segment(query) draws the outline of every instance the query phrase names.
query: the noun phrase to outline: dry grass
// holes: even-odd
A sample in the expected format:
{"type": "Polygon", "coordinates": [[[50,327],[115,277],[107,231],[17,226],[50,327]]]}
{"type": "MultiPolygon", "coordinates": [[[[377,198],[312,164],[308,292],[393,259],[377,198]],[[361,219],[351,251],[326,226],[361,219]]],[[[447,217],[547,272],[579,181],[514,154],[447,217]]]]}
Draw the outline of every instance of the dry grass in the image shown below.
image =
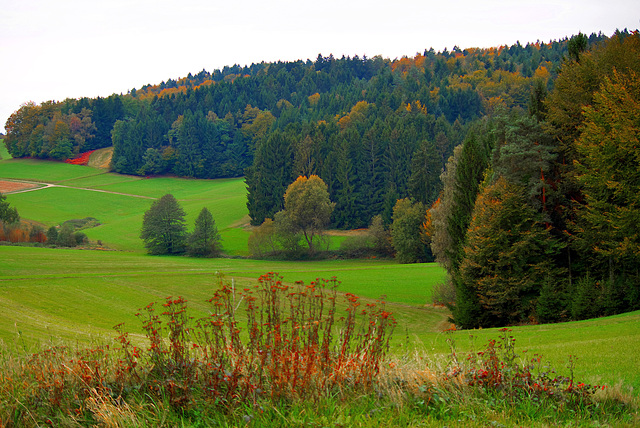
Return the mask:
{"type": "Polygon", "coordinates": [[[99,149],[95,150],[91,155],[89,159],[88,166],[95,168],[109,169],[113,152],[113,147],[106,147],[108,148],[99,149]]]}

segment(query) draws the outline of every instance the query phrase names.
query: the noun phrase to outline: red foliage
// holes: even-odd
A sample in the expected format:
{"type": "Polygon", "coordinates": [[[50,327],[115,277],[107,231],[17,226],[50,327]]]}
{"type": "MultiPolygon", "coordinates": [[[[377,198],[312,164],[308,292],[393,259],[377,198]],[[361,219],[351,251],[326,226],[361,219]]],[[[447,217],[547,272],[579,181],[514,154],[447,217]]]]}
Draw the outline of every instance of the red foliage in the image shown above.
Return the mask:
{"type": "Polygon", "coordinates": [[[74,158],[65,160],[65,163],[76,165],[88,165],[90,155],[96,150],[90,150],[92,151],[85,152],[80,154],[74,158]]]}

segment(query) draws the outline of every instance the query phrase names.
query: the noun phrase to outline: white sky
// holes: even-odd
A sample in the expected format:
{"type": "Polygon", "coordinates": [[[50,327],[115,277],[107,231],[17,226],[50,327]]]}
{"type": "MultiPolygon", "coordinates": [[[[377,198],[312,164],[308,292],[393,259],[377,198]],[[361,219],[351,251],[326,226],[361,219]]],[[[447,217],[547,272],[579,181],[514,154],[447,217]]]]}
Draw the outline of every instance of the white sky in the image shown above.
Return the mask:
{"type": "Polygon", "coordinates": [[[70,98],[107,96],[143,86],[198,73],[203,69],[210,71],[234,64],[247,65],[264,61],[316,59],[317,55],[382,56],[390,59],[414,55],[432,47],[437,51],[454,48],[487,47],[540,41],[547,42],[582,32],[588,35],[595,31],[610,35],[617,29],[640,29],[640,0],[541,0],[535,1],[501,0],[472,1],[468,0],[320,0],[312,2],[305,0],[180,0],[0,0],[0,132],[4,132],[5,120],[24,103],[70,98]]]}

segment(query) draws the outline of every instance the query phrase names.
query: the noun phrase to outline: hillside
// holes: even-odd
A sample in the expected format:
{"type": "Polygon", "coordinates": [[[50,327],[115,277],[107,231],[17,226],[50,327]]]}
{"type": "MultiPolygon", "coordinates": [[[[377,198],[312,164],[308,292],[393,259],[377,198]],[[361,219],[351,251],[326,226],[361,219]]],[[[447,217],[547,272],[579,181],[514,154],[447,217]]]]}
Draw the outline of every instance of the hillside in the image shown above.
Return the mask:
{"type": "MultiPolygon", "coordinates": [[[[455,146],[461,143],[473,123],[500,107],[528,110],[533,86],[549,91],[568,50],[568,39],[552,42],[478,49],[429,50],[399,59],[319,56],[315,60],[253,64],[243,68],[235,66],[144,86],[125,95],[24,106],[8,122],[8,145],[13,156],[65,159],[78,153],[113,145],[113,167],[116,172],[144,176],[172,173],[179,176],[199,178],[239,177],[248,172],[249,193],[259,193],[254,184],[265,180],[264,170],[282,169],[282,175],[267,177],[273,187],[285,187],[299,175],[318,174],[328,185],[331,198],[338,203],[333,219],[336,228],[366,227],[374,215],[381,213],[389,224],[395,199],[412,197],[429,205],[436,200],[441,189],[439,175],[455,146]],[[280,166],[270,165],[272,153],[279,153],[280,166]],[[419,160],[426,155],[431,163],[419,160]]],[[[257,225],[280,209],[277,203],[260,209],[255,203],[249,206],[252,223],[257,225]]],[[[588,39],[588,46],[595,46],[607,37],[593,34],[588,39]]]]}

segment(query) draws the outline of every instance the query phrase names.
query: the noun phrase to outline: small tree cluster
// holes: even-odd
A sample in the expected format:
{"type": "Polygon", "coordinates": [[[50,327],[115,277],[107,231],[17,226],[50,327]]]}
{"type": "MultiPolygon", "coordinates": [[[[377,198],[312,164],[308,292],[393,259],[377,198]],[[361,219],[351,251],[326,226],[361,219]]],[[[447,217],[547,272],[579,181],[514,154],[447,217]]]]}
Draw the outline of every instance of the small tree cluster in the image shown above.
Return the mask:
{"type": "Polygon", "coordinates": [[[167,194],[153,202],[149,210],[145,213],[140,236],[143,240],[149,254],[158,255],[186,254],[196,257],[213,257],[219,255],[222,249],[220,244],[221,238],[212,215],[207,208],[203,207],[195,222],[194,232],[190,234],[186,230],[185,212],[173,195],[167,194]]]}
{"type": "Polygon", "coordinates": [[[59,228],[56,226],[51,226],[46,233],[47,239],[47,243],[52,246],[67,247],[76,247],[76,246],[88,243],[88,238],[83,232],[75,230],[74,226],[69,222],[65,222],[59,228]]]}

